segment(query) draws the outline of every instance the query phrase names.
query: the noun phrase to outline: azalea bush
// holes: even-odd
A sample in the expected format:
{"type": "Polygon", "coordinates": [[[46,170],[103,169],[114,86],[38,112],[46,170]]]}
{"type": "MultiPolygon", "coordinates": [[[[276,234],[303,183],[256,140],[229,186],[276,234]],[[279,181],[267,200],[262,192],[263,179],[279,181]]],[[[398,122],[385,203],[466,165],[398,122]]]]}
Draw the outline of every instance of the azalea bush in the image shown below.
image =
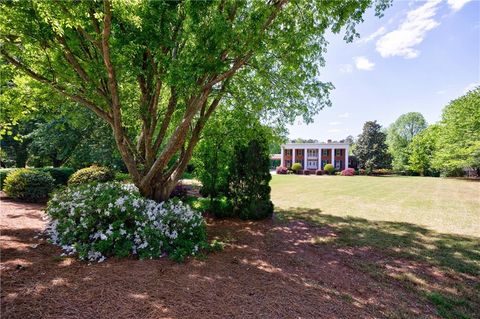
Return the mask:
{"type": "Polygon", "coordinates": [[[276,173],[279,174],[287,174],[288,170],[287,167],[282,166],[278,166],[276,169],[276,173]]]}
{"type": "Polygon", "coordinates": [[[197,254],[202,248],[207,248],[205,223],[200,213],[194,211],[187,205],[176,199],[160,203],[142,197],[134,185],[115,182],[110,182],[69,187],[55,193],[49,202],[46,211],[50,219],[47,231],[53,243],[61,246],[66,254],[77,254],[80,259],[91,261],[102,261],[111,256],[120,257],[135,255],[142,259],[158,258],[167,255],[174,260],[181,261],[188,256],[197,254]]]}
{"type": "Polygon", "coordinates": [[[355,174],[355,170],[352,168],[347,168],[343,170],[342,169],[341,174],[343,176],[354,176],[355,174]]]}

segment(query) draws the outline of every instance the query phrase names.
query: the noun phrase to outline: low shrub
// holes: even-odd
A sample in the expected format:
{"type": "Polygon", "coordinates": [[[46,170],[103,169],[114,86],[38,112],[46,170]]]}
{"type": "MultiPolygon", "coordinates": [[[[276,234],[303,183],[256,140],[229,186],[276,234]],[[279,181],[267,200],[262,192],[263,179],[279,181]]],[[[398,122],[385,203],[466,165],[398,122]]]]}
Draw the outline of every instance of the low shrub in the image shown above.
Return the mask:
{"type": "Polygon", "coordinates": [[[331,164],[327,164],[324,166],[324,170],[327,174],[332,175],[335,171],[335,169],[333,165],[331,164]]]}
{"type": "Polygon", "coordinates": [[[172,259],[179,261],[190,255],[194,255],[207,245],[206,238],[206,226],[200,213],[194,211],[187,205],[178,200],[171,200],[160,203],[144,198],[139,194],[138,189],[131,184],[123,184],[116,182],[90,184],[75,186],[56,192],[48,204],[46,212],[50,218],[47,231],[52,242],[62,247],[66,254],[78,254],[79,259],[100,262],[111,256],[124,257],[135,255],[141,259],[156,258],[167,255],[172,259]]]}
{"type": "Polygon", "coordinates": [[[304,173],[304,175],[310,175],[310,171],[309,170],[305,170],[304,173]]]}
{"type": "Polygon", "coordinates": [[[317,170],[316,173],[316,175],[324,175],[325,173],[325,171],[323,170],[317,170]]]}
{"type": "Polygon", "coordinates": [[[63,167],[44,167],[42,168],[38,168],[38,170],[45,172],[51,175],[54,180],[54,183],[56,186],[61,185],[67,185],[68,181],[70,177],[75,171],[73,168],[63,167]]]}
{"type": "Polygon", "coordinates": [[[114,174],[112,170],[106,167],[101,167],[96,165],[81,169],[76,172],[72,175],[68,181],[68,185],[77,185],[89,183],[94,182],[106,182],[111,181],[115,178],[114,174]]]}
{"type": "Polygon", "coordinates": [[[366,170],[364,169],[358,169],[356,172],[357,175],[366,175],[366,170]]]}
{"type": "Polygon", "coordinates": [[[123,182],[131,182],[131,178],[129,174],[127,173],[119,172],[115,172],[114,176],[114,180],[116,181],[123,182]]]}
{"type": "Polygon", "coordinates": [[[355,174],[355,170],[352,168],[349,168],[342,170],[341,173],[342,176],[354,176],[355,174]]]}
{"type": "Polygon", "coordinates": [[[302,166],[300,163],[294,163],[291,167],[292,171],[296,173],[297,173],[302,170],[303,167],[302,166]]]}
{"type": "Polygon", "coordinates": [[[287,167],[282,166],[278,166],[276,169],[276,173],[279,174],[287,174],[288,170],[287,167]]]}
{"type": "Polygon", "coordinates": [[[393,170],[389,169],[381,168],[383,169],[373,169],[371,173],[373,175],[378,175],[376,176],[385,175],[390,175],[394,174],[393,170]]]}
{"type": "Polygon", "coordinates": [[[3,188],[4,182],[8,174],[15,170],[17,168],[2,168],[4,169],[0,169],[0,190],[4,189],[3,188]]]}
{"type": "Polygon", "coordinates": [[[41,171],[30,169],[17,169],[14,171],[9,173],[5,179],[4,184],[4,190],[7,195],[12,198],[34,202],[44,200],[47,198],[49,193],[53,190],[54,184],[53,178],[47,173],[41,171]]]}
{"type": "Polygon", "coordinates": [[[211,197],[203,200],[201,210],[213,214],[217,218],[228,218],[234,216],[232,203],[227,197],[223,196],[224,197],[215,198],[211,199],[211,197]]]}

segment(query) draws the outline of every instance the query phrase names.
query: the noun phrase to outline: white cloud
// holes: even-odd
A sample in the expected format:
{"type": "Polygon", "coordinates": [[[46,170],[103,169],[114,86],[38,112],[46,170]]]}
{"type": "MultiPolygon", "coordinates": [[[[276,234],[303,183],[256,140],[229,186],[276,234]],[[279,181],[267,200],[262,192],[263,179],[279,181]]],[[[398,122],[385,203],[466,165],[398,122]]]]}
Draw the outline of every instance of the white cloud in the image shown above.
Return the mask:
{"type": "Polygon", "coordinates": [[[334,133],[341,132],[341,130],[336,128],[332,129],[329,129],[328,132],[330,133],[334,133]]]}
{"type": "Polygon", "coordinates": [[[447,0],[448,4],[452,10],[453,11],[455,12],[460,10],[463,6],[473,0],[447,0]]]}
{"type": "Polygon", "coordinates": [[[346,112],[344,113],[343,113],[337,116],[340,118],[348,118],[350,115],[350,113],[346,112]]]}
{"type": "Polygon", "coordinates": [[[381,36],[386,33],[386,29],[385,27],[381,27],[368,36],[362,39],[360,39],[356,42],[359,43],[367,43],[372,41],[378,37],[381,36]]]}
{"type": "Polygon", "coordinates": [[[339,125],[343,122],[336,121],[332,121],[334,122],[329,122],[329,125],[334,126],[339,125]]]}
{"type": "Polygon", "coordinates": [[[343,73],[351,73],[353,70],[353,68],[351,64],[344,64],[340,65],[340,72],[343,73]]]}
{"type": "Polygon", "coordinates": [[[476,88],[476,87],[480,87],[480,82],[473,82],[475,83],[471,83],[464,88],[463,93],[465,94],[470,91],[476,88]]]}
{"type": "Polygon", "coordinates": [[[408,11],[406,19],[402,22],[398,28],[393,31],[386,34],[379,39],[376,43],[376,49],[382,57],[401,56],[405,58],[416,58],[421,53],[416,49],[414,47],[423,41],[428,31],[435,28],[440,24],[434,18],[441,0],[432,0],[413,10],[408,11]]]}
{"type": "Polygon", "coordinates": [[[361,56],[359,57],[354,57],[355,65],[357,69],[361,70],[365,70],[369,71],[374,69],[375,64],[369,61],[366,57],[361,56]]]}

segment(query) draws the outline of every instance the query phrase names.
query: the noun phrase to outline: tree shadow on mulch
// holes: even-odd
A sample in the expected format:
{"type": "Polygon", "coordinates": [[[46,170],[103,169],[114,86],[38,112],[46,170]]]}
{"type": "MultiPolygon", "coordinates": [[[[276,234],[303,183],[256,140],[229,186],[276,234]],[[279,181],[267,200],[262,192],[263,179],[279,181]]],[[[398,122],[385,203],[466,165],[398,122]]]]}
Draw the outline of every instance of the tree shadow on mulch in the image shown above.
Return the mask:
{"type": "Polygon", "coordinates": [[[352,217],[341,217],[323,214],[320,210],[301,208],[293,208],[279,212],[279,219],[293,220],[302,219],[318,227],[325,227],[331,230],[330,234],[317,236],[313,242],[320,247],[324,246],[335,247],[339,250],[345,250],[354,257],[349,264],[353,267],[366,271],[379,280],[389,280],[394,279],[399,282],[407,289],[413,291],[435,305],[439,314],[447,318],[478,318],[480,306],[480,238],[439,233],[410,223],[379,221],[370,221],[365,219],[352,217]]]}
{"type": "Polygon", "coordinates": [[[312,226],[301,221],[283,222],[272,220],[257,222],[249,222],[237,220],[208,220],[210,236],[226,243],[224,251],[208,255],[205,259],[192,259],[181,265],[165,259],[160,260],[108,259],[105,263],[89,265],[69,257],[60,257],[60,249],[35,236],[40,229],[16,228],[16,219],[8,218],[5,226],[2,220],[2,274],[1,309],[3,316],[10,318],[264,318],[290,318],[294,317],[313,318],[416,317],[420,314],[434,318],[435,310],[426,302],[417,300],[416,295],[393,283],[376,280],[366,271],[351,266],[352,256],[333,245],[320,245],[313,243],[318,236],[334,236],[334,231],[329,227],[312,226]],[[19,262],[23,268],[15,267],[19,262]]]}

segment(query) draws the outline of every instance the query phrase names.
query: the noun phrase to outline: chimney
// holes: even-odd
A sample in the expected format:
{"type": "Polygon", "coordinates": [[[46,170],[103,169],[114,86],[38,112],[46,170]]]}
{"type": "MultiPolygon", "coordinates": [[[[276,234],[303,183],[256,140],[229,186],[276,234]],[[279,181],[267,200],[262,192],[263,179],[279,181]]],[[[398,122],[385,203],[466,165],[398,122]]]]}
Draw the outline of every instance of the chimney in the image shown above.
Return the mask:
{"type": "Polygon", "coordinates": [[[329,139],[328,138],[327,143],[331,143],[332,141],[333,140],[329,139]]]}

